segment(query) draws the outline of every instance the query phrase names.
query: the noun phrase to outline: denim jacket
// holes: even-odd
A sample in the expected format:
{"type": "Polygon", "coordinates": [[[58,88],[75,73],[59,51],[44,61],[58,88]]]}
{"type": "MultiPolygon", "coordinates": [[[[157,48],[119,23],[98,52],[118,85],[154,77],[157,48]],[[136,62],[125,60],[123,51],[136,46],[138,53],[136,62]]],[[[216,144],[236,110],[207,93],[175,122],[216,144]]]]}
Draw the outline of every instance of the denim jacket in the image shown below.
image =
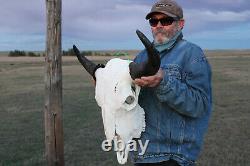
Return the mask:
{"type": "MultiPolygon", "coordinates": [[[[138,155],[141,151],[138,146],[138,151],[129,153],[133,163],[150,163],[159,162],[171,159],[175,160],[182,166],[190,166],[195,165],[195,163],[201,150],[204,135],[207,129],[212,106],[211,77],[211,68],[202,50],[194,44],[182,39],[182,33],[180,33],[181,39],[177,42],[173,42],[167,47],[169,48],[160,50],[161,64],[160,68],[164,71],[164,75],[163,79],[157,87],[151,88],[142,88],[139,97],[139,103],[142,108],[144,108],[146,121],[146,128],[140,139],[144,144],[146,140],[150,140],[146,152],[142,155],[138,155]],[[167,50],[171,48],[171,51],[167,50]]],[[[146,50],[142,50],[136,57],[134,61],[138,63],[145,61],[147,58],[147,54],[146,50]]]]}

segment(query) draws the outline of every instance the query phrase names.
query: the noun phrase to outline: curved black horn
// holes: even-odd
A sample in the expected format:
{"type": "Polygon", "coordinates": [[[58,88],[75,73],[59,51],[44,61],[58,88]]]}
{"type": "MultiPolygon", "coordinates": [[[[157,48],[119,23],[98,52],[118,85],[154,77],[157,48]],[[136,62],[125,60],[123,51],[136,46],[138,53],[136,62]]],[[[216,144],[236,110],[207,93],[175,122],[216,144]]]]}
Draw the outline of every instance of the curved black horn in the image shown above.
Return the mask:
{"type": "Polygon", "coordinates": [[[138,30],[136,30],[136,32],[139,38],[145,47],[147,51],[148,57],[147,61],[143,62],[139,64],[135,63],[136,62],[131,62],[129,65],[131,78],[133,79],[142,77],[143,76],[148,76],[153,75],[157,73],[160,67],[160,57],[159,53],[154,46],[150,41],[143,33],[138,30]]]}
{"type": "Polygon", "coordinates": [[[95,80],[96,80],[95,76],[95,72],[98,68],[102,67],[106,67],[102,64],[99,64],[97,65],[89,60],[84,56],[80,54],[80,52],[76,46],[74,44],[73,46],[73,50],[77,57],[79,61],[86,70],[94,79],[95,80]]]}

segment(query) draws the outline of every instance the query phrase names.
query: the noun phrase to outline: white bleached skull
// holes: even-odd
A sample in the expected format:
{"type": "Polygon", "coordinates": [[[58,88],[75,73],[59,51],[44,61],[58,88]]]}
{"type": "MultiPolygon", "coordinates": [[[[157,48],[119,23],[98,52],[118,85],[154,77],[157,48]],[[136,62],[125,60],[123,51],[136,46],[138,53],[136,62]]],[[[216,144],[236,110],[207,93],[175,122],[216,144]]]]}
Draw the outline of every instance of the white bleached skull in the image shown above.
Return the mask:
{"type": "Polygon", "coordinates": [[[124,150],[120,152],[117,152],[117,158],[119,163],[122,164],[126,163],[128,155],[127,144],[134,138],[140,138],[141,132],[145,130],[145,114],[143,108],[140,107],[138,103],[138,96],[140,91],[140,87],[132,83],[132,79],[129,72],[129,65],[131,61],[116,58],[111,60],[106,64],[105,68],[99,68],[95,73],[96,81],[95,98],[98,104],[102,110],[102,117],[106,136],[107,140],[111,142],[117,136],[118,139],[122,140],[125,144],[124,150]]]}
{"type": "MultiPolygon", "coordinates": [[[[73,49],[78,59],[83,66],[86,70],[96,81],[95,97],[98,104],[102,110],[102,115],[106,138],[110,141],[114,139],[115,137],[124,142],[126,147],[127,143],[134,138],[139,138],[141,134],[145,129],[145,114],[143,109],[139,106],[138,101],[138,96],[140,91],[140,87],[136,85],[131,82],[135,79],[144,76],[148,76],[153,75],[159,70],[160,64],[160,58],[159,53],[152,44],[147,38],[144,34],[137,30],[136,32],[139,38],[145,46],[147,53],[147,60],[139,64],[128,60],[123,60],[118,58],[112,59],[105,66],[101,64],[96,65],[80,53],[76,46],[73,46],[73,49]]],[[[128,149],[125,147],[123,151],[117,153],[117,158],[119,163],[122,164],[126,163],[128,155],[128,149]]]]}

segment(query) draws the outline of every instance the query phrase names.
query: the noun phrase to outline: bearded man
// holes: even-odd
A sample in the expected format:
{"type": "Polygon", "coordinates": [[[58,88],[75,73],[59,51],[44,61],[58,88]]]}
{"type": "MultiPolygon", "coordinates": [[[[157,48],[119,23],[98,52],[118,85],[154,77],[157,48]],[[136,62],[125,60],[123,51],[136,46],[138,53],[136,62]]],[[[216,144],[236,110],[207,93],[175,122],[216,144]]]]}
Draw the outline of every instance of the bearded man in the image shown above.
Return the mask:
{"type": "MultiPolygon", "coordinates": [[[[137,166],[151,165],[178,166],[193,166],[199,155],[202,145],[205,132],[206,133],[211,112],[212,99],[211,88],[211,68],[201,48],[194,44],[183,39],[182,31],[184,24],[183,10],[175,1],[169,0],[160,0],[153,5],[151,10],[146,17],[150,24],[154,40],[152,45],[160,52],[161,63],[159,72],[152,76],[137,78],[133,82],[142,87],[139,98],[139,104],[145,110],[146,126],[145,132],[143,132],[140,139],[144,143],[149,140],[148,146],[144,154],[140,156],[140,148],[135,152],[131,152],[131,158],[133,163],[137,166]]],[[[135,57],[134,62],[139,63],[143,62],[147,60],[147,51],[143,50],[135,57]]]]}

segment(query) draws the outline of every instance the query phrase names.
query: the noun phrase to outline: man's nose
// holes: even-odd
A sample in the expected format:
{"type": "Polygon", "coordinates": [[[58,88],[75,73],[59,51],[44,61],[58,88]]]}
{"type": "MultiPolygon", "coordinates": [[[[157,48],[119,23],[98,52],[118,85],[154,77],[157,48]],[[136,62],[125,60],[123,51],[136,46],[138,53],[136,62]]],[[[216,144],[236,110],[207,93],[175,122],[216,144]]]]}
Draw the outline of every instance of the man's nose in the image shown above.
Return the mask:
{"type": "Polygon", "coordinates": [[[156,27],[163,27],[163,26],[159,20],[156,27]]]}

